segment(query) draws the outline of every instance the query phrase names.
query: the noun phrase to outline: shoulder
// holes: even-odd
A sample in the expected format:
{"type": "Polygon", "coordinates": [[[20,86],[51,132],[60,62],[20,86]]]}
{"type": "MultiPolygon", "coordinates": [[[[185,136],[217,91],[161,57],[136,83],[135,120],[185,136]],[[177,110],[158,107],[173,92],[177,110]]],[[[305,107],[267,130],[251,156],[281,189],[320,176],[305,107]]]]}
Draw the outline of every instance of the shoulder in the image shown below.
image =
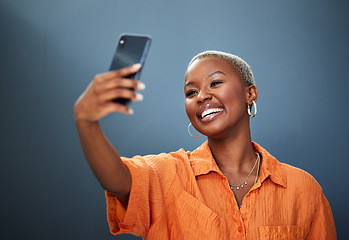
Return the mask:
{"type": "Polygon", "coordinates": [[[318,207],[320,202],[323,195],[322,188],[312,175],[304,170],[290,165],[285,163],[280,163],[280,167],[284,170],[284,173],[286,178],[286,182],[285,195],[290,203],[297,204],[298,208],[311,213],[315,212],[318,207]]]}
{"type": "Polygon", "coordinates": [[[271,174],[271,178],[278,179],[282,179],[288,193],[295,195],[293,196],[301,195],[305,197],[309,195],[309,198],[315,198],[319,197],[322,193],[322,188],[313,176],[308,172],[298,167],[293,166],[289,164],[281,162],[274,157],[268,157],[268,167],[271,174]]]}
{"type": "Polygon", "coordinates": [[[189,164],[189,159],[191,152],[188,152],[181,148],[181,149],[178,150],[173,152],[168,153],[152,154],[143,156],[137,155],[131,158],[123,157],[122,158],[123,162],[127,165],[134,165],[141,168],[142,167],[149,168],[154,171],[156,172],[160,171],[173,170],[175,169],[177,165],[184,164],[189,164]]]}
{"type": "Polygon", "coordinates": [[[291,193],[295,195],[302,194],[311,196],[312,195],[315,197],[321,195],[322,191],[321,187],[312,175],[304,170],[289,164],[283,163],[279,161],[273,156],[258,144],[254,143],[254,147],[263,157],[262,168],[265,172],[264,175],[265,177],[269,176],[272,181],[286,187],[287,192],[291,193]]]}
{"type": "Polygon", "coordinates": [[[280,165],[284,170],[286,176],[287,182],[287,186],[289,187],[296,188],[300,190],[303,189],[306,191],[310,191],[314,193],[314,191],[317,193],[321,193],[322,191],[321,187],[314,177],[309,173],[306,171],[294,166],[284,163],[280,163],[280,165]]]}

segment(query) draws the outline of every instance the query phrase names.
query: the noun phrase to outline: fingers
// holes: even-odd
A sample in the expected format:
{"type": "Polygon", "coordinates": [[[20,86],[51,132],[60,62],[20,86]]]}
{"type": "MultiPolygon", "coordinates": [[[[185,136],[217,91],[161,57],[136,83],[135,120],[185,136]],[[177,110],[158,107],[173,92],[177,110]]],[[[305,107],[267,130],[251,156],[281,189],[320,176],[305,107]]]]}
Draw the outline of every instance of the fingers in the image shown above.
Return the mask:
{"type": "Polygon", "coordinates": [[[98,75],[97,76],[97,77],[102,75],[105,80],[112,78],[123,78],[128,76],[137,72],[141,69],[141,65],[138,63],[133,65],[117,70],[108,72],[98,75]]]}
{"type": "Polygon", "coordinates": [[[125,105],[117,103],[109,102],[104,107],[104,111],[105,111],[104,115],[107,115],[114,112],[118,112],[123,113],[129,115],[130,115],[134,113],[133,109],[132,109],[125,105]]]}
{"type": "Polygon", "coordinates": [[[102,118],[111,113],[116,112],[127,114],[132,114],[134,111],[127,106],[113,101],[114,99],[121,98],[128,99],[132,101],[139,101],[143,100],[143,95],[135,91],[143,90],[146,86],[141,82],[126,78],[129,75],[139,71],[141,67],[139,63],[116,71],[112,71],[96,75],[94,79],[79,98],[75,105],[75,116],[76,120],[93,121],[97,121],[102,118]]]}
{"type": "Polygon", "coordinates": [[[96,91],[98,92],[102,92],[107,91],[113,89],[121,88],[137,90],[139,91],[145,89],[145,85],[142,82],[133,80],[132,79],[122,78],[111,78],[111,79],[104,81],[101,83],[96,83],[96,91]]]}
{"type": "Polygon", "coordinates": [[[133,80],[126,77],[139,71],[140,69],[140,64],[136,64],[129,66],[116,71],[112,71],[100,74],[95,77],[94,81],[96,85],[96,90],[100,92],[101,92],[114,88],[130,88],[136,90],[144,90],[145,86],[142,82],[133,80]]]}
{"type": "Polygon", "coordinates": [[[120,70],[114,71],[119,77],[125,77],[129,75],[133,74],[137,72],[141,69],[141,65],[138,63],[121,69],[120,70]]]}
{"type": "Polygon", "coordinates": [[[145,89],[145,85],[142,82],[133,80],[125,77],[136,72],[140,70],[140,64],[135,64],[116,71],[112,71],[105,73],[97,75],[94,80],[94,91],[98,99],[99,104],[103,104],[107,101],[111,101],[117,98],[123,98],[128,99],[132,101],[139,101],[143,100],[143,96],[135,91],[136,90],[140,91],[145,89]]]}
{"type": "Polygon", "coordinates": [[[117,98],[121,98],[128,99],[132,101],[142,101],[143,99],[143,95],[130,89],[126,88],[114,88],[99,94],[99,102],[103,104],[104,102],[111,101],[117,98]]]}

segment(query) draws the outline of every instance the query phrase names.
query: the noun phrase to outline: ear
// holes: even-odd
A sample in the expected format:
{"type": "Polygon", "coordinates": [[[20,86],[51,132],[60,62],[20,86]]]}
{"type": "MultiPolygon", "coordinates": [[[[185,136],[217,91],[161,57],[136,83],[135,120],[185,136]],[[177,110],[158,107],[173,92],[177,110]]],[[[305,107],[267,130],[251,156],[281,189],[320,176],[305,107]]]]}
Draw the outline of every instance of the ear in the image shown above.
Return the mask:
{"type": "Polygon", "coordinates": [[[250,106],[252,103],[252,101],[255,101],[256,103],[258,96],[258,91],[256,86],[254,85],[252,85],[247,87],[247,102],[250,106]]]}

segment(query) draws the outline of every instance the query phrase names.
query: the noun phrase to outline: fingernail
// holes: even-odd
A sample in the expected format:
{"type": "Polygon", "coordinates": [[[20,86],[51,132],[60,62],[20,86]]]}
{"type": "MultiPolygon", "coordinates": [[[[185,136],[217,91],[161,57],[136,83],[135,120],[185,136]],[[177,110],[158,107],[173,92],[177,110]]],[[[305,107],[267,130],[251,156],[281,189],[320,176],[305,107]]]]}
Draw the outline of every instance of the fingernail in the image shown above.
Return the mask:
{"type": "Polygon", "coordinates": [[[137,69],[141,68],[141,64],[139,63],[133,65],[133,69],[137,69]]]}
{"type": "Polygon", "coordinates": [[[146,86],[145,85],[144,83],[140,82],[138,82],[137,87],[138,90],[144,90],[146,86]]]}
{"type": "Polygon", "coordinates": [[[131,115],[135,114],[134,113],[134,110],[130,108],[128,110],[128,114],[131,115]]]}
{"type": "Polygon", "coordinates": [[[138,93],[136,93],[136,100],[138,101],[142,101],[144,97],[143,96],[142,94],[138,93]]]}

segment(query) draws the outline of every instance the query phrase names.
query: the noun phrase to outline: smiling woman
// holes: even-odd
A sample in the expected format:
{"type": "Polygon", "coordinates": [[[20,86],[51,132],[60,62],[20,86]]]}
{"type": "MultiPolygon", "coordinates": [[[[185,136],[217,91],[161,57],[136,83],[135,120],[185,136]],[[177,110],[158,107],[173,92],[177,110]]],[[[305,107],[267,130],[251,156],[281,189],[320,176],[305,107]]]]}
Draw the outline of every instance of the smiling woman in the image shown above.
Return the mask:
{"type": "Polygon", "coordinates": [[[277,239],[336,239],[336,233],[331,210],[329,204],[316,180],[309,173],[278,161],[259,145],[251,140],[249,120],[251,116],[249,109],[257,101],[258,93],[250,67],[239,57],[226,53],[214,51],[207,51],[194,57],[187,68],[184,85],[186,112],[191,123],[198,131],[207,137],[207,141],[192,152],[180,150],[166,154],[121,158],[103,134],[98,122],[103,117],[113,112],[132,113],[128,107],[111,101],[119,96],[136,101],[142,100],[142,96],[134,91],[145,88],[142,84],[124,77],[140,70],[138,64],[120,70],[97,75],[75,104],[75,119],[81,142],[87,160],[100,183],[106,190],[108,223],[113,234],[129,233],[148,239],[277,239]]]}

